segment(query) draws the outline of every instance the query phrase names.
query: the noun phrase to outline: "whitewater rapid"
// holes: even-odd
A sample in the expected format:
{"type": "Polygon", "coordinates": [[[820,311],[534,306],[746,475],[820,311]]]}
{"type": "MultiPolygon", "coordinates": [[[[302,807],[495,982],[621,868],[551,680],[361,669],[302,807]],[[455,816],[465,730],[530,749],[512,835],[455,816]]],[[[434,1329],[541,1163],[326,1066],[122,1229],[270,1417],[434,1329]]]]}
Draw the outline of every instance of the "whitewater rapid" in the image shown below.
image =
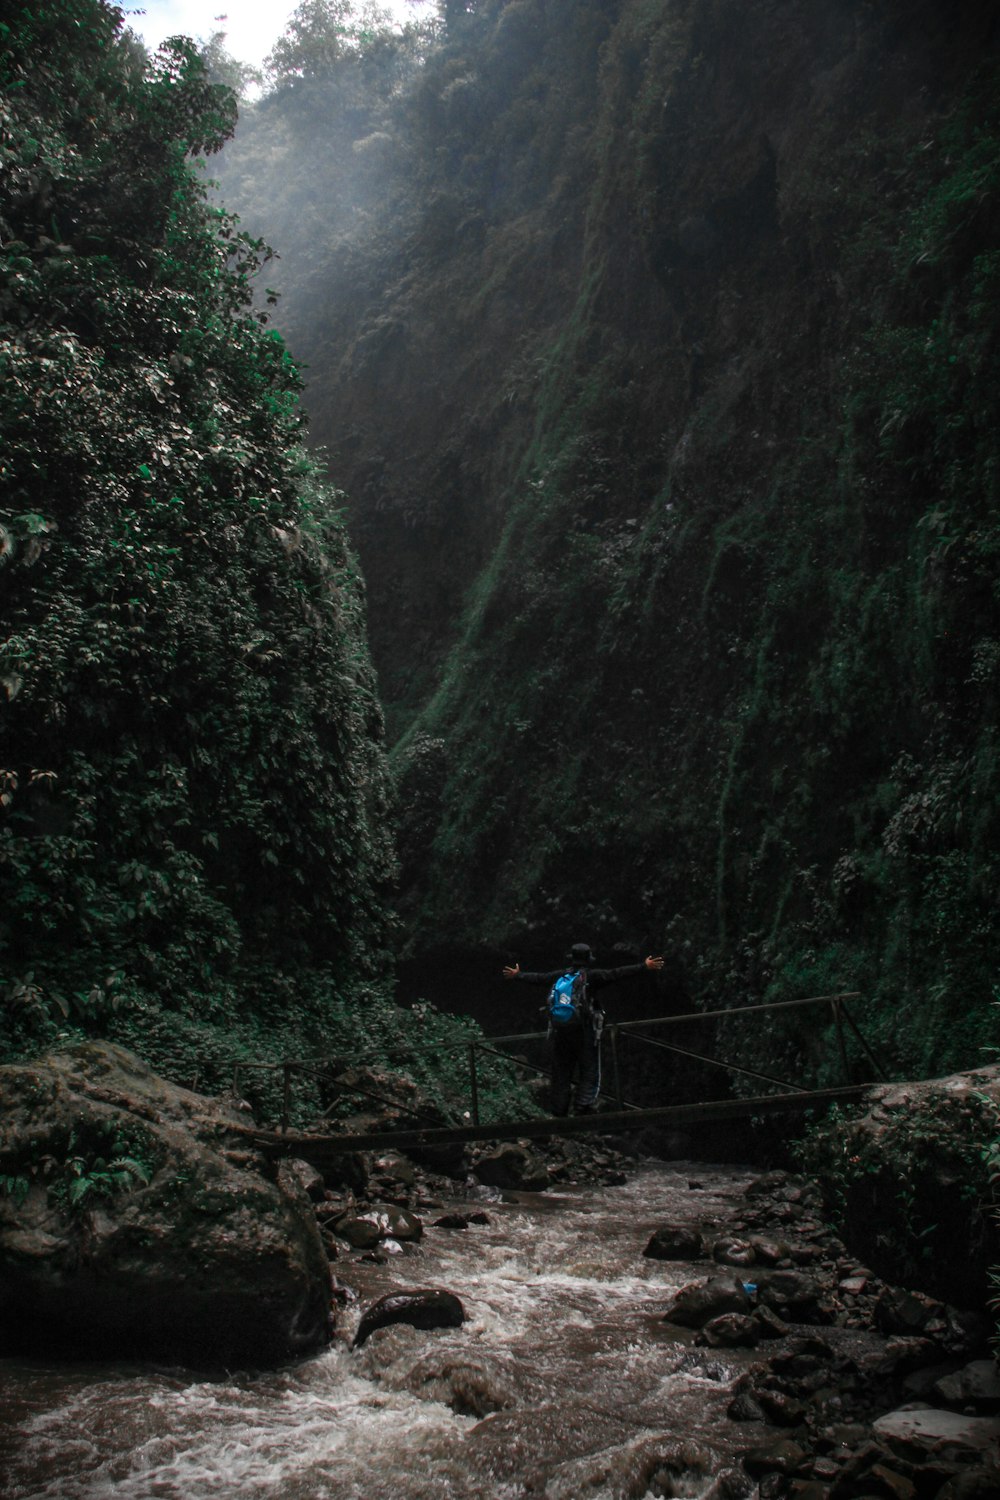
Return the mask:
{"type": "Polygon", "coordinates": [[[643,1258],[651,1231],[664,1222],[726,1221],[753,1174],[743,1169],[673,1163],[644,1166],[625,1185],[510,1195],[484,1205],[490,1222],[461,1230],[429,1227],[433,1216],[470,1205],[460,1197],[425,1215],[423,1241],[378,1263],[347,1253],[333,1268],[352,1300],[339,1311],[336,1341],[324,1354],[276,1372],[202,1374],[158,1367],[0,1360],[0,1450],[3,1500],[331,1500],[511,1500],[529,1494],[547,1500],[626,1500],[673,1494],[732,1500],[755,1492],[738,1464],[742,1436],[725,1412],[749,1355],[679,1343],[663,1324],[663,1311],[676,1288],[704,1273],[704,1268],[643,1258]],[[417,1287],[444,1287],[461,1297],[467,1321],[459,1328],[428,1332],[401,1325],[379,1330],[355,1353],[348,1347],[364,1307],[387,1292],[417,1287]]]}

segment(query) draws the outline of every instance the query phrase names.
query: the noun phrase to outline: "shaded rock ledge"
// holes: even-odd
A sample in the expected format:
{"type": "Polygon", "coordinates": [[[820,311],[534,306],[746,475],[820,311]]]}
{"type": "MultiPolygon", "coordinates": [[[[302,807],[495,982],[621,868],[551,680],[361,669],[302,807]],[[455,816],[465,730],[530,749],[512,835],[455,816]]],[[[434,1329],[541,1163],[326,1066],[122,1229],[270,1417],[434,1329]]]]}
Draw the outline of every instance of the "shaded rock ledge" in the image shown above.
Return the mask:
{"type": "Polygon", "coordinates": [[[323,1348],[331,1334],[331,1274],[312,1204],[295,1173],[248,1152],[239,1111],[155,1077],[141,1060],[117,1046],[89,1041],[30,1064],[0,1067],[0,1176],[0,1334],[3,1350],[176,1360],[202,1367],[275,1364],[323,1348]]]}

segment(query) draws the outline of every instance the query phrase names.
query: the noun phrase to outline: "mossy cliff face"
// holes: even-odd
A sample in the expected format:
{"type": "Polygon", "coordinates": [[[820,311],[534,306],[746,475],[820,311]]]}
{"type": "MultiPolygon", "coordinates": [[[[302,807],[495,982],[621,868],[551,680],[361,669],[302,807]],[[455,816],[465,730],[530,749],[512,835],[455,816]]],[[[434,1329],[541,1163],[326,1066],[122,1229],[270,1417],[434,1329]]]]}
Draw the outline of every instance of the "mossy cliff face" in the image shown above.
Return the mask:
{"type": "MultiPolygon", "coordinates": [[[[722,1004],[858,988],[874,1040],[892,1066],[923,1071],[972,1062],[991,1031],[997,936],[997,451],[1000,126],[996,23],[992,6],[695,0],[552,3],[481,3],[457,20],[384,122],[385,209],[338,230],[336,276],[310,266],[322,313],[290,271],[284,317],[310,374],[315,433],[330,446],[371,590],[373,649],[395,731],[409,942],[415,953],[469,944],[516,952],[560,952],[568,935],[666,949],[677,987],[722,1004]]],[[[760,1032],[760,1051],[798,1059],[799,1038],[760,1032]]]]}
{"type": "Polygon", "coordinates": [[[335,497],[322,487],[302,446],[298,373],[279,336],[251,310],[249,285],[267,254],[210,204],[193,155],[215,151],[236,119],[235,98],[209,80],[194,45],[177,40],[150,59],[123,28],[122,12],[97,0],[19,8],[0,25],[0,328],[2,491],[0,495],[0,973],[0,1056],[43,1046],[67,1029],[111,1030],[176,1079],[224,1080],[231,1056],[306,1050],[343,1029],[343,1014],[384,967],[385,889],[392,871],[381,719],[365,640],[362,586],[335,497]]]}

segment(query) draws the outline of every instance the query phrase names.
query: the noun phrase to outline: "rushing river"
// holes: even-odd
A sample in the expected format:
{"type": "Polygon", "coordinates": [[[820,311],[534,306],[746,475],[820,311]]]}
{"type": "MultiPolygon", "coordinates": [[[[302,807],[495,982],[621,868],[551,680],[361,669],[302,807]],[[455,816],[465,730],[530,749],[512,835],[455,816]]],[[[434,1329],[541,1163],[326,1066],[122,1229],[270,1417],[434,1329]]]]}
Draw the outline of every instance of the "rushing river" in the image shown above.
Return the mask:
{"type": "MultiPolygon", "coordinates": [[[[614,1500],[673,1495],[735,1499],[757,1491],[743,1476],[736,1453],[747,1437],[725,1415],[747,1354],[681,1345],[667,1336],[661,1317],[672,1290],[706,1269],[642,1258],[651,1231],[665,1221],[727,1219],[751,1175],[745,1170],[676,1164],[643,1167],[623,1186],[516,1195],[484,1204],[490,1223],[461,1230],[428,1227],[420,1244],[377,1265],[350,1254],[335,1264],[338,1280],[358,1296],[340,1312],[337,1338],[327,1353],[275,1373],[208,1376],[159,1367],[0,1361],[0,1494],[6,1500],[201,1500],[205,1497],[286,1500],[509,1500],[528,1494],[550,1500],[614,1500]],[[355,1353],[348,1347],[365,1305],[399,1287],[443,1287],[460,1295],[468,1318],[461,1328],[427,1332],[400,1325],[378,1331],[355,1353]]],[[[442,1210],[424,1210],[427,1226],[442,1210]]],[[[470,1209],[467,1199],[444,1207],[470,1209]]]]}

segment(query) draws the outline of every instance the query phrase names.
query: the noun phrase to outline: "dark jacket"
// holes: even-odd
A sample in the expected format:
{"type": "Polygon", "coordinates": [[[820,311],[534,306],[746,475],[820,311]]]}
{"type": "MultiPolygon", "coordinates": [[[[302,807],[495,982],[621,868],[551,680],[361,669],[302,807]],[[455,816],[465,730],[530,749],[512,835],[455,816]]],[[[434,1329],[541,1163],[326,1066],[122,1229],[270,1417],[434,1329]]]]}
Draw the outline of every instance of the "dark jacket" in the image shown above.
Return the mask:
{"type": "MultiPolygon", "coordinates": [[[[606,986],[621,980],[637,976],[645,971],[645,962],[610,968],[585,968],[588,992],[593,994],[606,986]]],[[[542,973],[523,971],[514,976],[515,980],[533,985],[551,987],[557,980],[566,974],[575,972],[571,964],[555,970],[542,973]]],[[[595,1008],[600,1003],[594,1000],[595,1008]]]]}

